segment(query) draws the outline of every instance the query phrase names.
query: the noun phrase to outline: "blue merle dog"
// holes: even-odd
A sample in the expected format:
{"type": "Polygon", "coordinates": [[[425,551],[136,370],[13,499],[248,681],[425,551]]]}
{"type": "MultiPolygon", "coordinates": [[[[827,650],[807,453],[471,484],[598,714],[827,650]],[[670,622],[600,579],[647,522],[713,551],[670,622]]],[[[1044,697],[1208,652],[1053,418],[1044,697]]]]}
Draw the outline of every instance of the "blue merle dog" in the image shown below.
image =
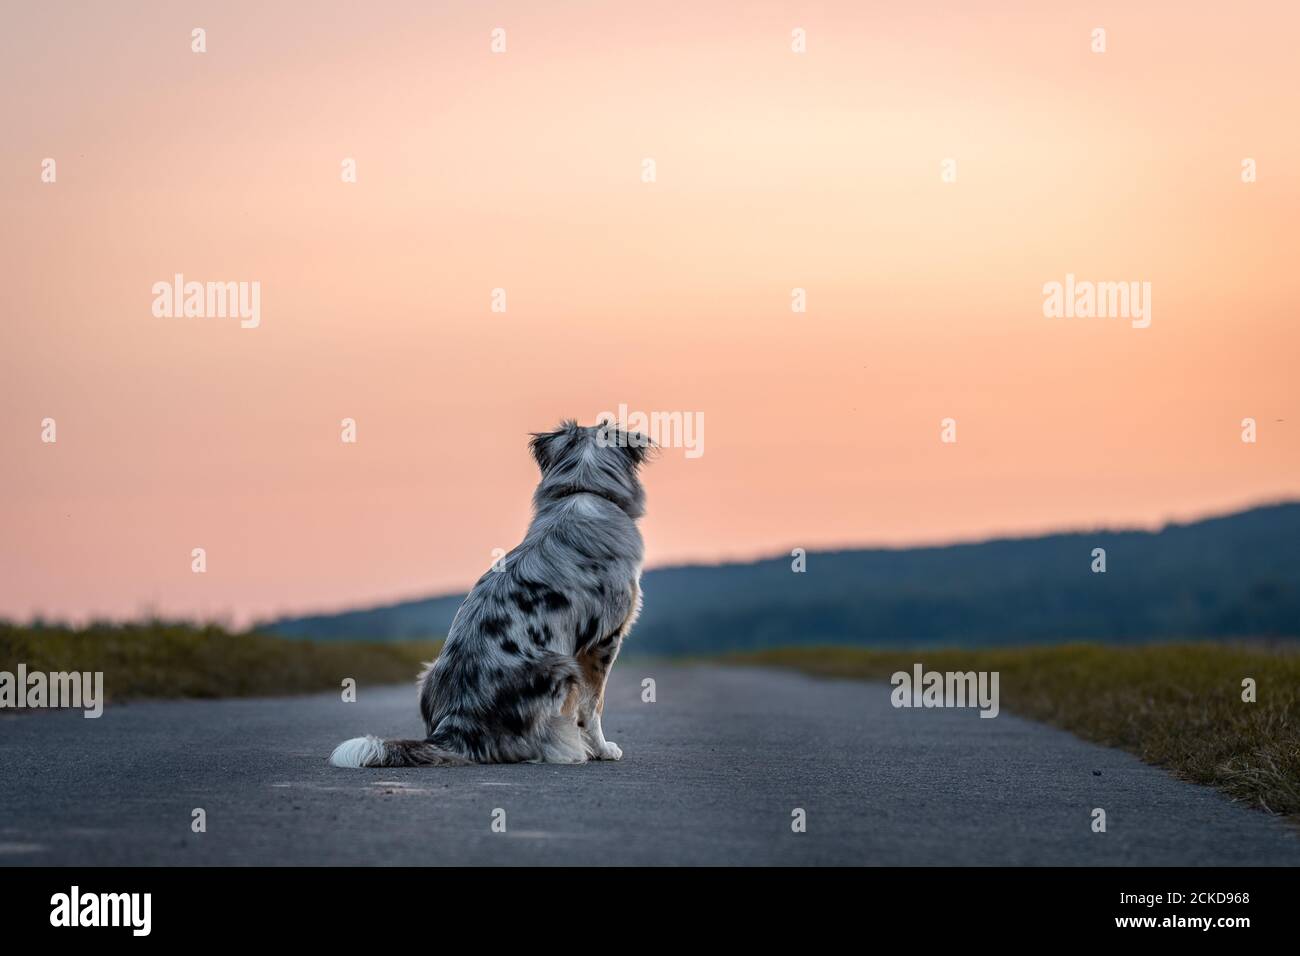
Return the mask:
{"type": "Polygon", "coordinates": [[[523,541],[477,581],[456,615],[440,655],[419,677],[420,707],[427,735],[423,740],[381,740],[373,736],[350,739],[336,747],[329,761],[339,767],[388,767],[531,761],[577,763],[590,759],[620,760],[623,751],[603,735],[601,720],[607,679],[622,642],[640,612],[643,545],[636,521],[644,514],[645,497],[637,472],[653,447],[646,437],[606,422],[585,428],[567,420],[556,431],[534,435],[529,446],[542,474],[534,496],[534,516],[523,541]]]}

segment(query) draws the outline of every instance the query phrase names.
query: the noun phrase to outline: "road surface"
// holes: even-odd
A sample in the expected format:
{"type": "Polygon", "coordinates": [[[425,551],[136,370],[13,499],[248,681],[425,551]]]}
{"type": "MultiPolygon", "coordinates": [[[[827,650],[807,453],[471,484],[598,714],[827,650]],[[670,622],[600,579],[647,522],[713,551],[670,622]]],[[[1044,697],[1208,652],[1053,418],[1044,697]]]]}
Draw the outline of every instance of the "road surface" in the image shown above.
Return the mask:
{"type": "Polygon", "coordinates": [[[995,864],[1235,865],[1300,863],[1300,835],[1278,819],[1241,807],[1211,789],[1189,785],[1124,754],[1006,714],[981,720],[975,711],[892,709],[887,685],[818,679],[772,670],[675,666],[627,659],[616,666],[605,718],[606,735],[626,751],[623,761],[576,766],[524,765],[431,769],[342,770],[325,764],[333,745],[352,735],[417,736],[415,687],[361,687],[355,704],[336,695],[254,700],[146,702],[108,706],[98,721],[67,712],[0,715],[0,865],[51,864],[995,864]],[[656,679],[656,702],[641,702],[641,678],[656,679]],[[1092,832],[1092,810],[1107,813],[1107,833],[1092,832]],[[190,830],[195,807],[206,812],[206,833],[190,830]],[[806,812],[806,833],[791,831],[796,807],[806,812]]]}

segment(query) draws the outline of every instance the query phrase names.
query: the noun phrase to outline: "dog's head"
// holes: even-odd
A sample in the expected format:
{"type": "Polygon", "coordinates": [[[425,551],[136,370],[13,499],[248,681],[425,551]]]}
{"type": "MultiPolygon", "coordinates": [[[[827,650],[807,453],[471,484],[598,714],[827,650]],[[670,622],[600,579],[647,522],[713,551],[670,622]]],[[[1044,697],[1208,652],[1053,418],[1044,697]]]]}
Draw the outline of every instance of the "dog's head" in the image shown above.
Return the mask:
{"type": "Polygon", "coordinates": [[[572,420],[566,420],[551,432],[532,434],[530,449],[541,472],[542,480],[538,490],[538,500],[582,492],[597,494],[614,501],[635,517],[643,513],[644,497],[638,474],[640,466],[647,461],[655,448],[655,444],[642,434],[624,429],[612,421],[603,421],[591,426],[581,426],[572,420]]]}

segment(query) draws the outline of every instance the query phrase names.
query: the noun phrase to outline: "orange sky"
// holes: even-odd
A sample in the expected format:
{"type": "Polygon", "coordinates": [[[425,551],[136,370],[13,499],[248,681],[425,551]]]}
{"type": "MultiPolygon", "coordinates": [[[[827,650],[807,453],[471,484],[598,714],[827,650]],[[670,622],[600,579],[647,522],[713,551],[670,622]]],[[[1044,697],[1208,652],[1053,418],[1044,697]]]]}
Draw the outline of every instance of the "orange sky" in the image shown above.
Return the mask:
{"type": "Polygon", "coordinates": [[[1300,67],[1293,51],[1300,11],[1294,3],[1221,3],[641,4],[568,1],[556,4],[44,4],[10,11],[0,38],[0,247],[6,274],[0,345],[0,616],[171,613],[249,617],[372,602],[463,587],[523,534],[534,476],[525,433],[616,407],[703,413],[705,455],[670,449],[647,471],[649,564],[748,557],[803,546],[928,542],[1101,524],[1148,524],[1300,494],[1297,393],[1300,176],[1300,67]],[[1044,318],[1042,285],[1070,274],[1097,281],[1150,281],[1153,321],[1044,318]],[[198,281],[259,281],[262,321],[153,317],[151,286],[178,273],[198,281]],[[190,573],[191,548],[207,549],[208,573],[190,573]],[[942,418],[958,420],[957,444],[939,442],[942,418]],[[1259,420],[1257,444],[1239,440],[1245,416],[1259,420]],[[357,419],[357,444],[339,441],[342,418],[357,419]],[[807,30],[807,54],[790,52],[792,28],[807,30]],[[1107,52],[1090,52],[1090,30],[1107,29],[1107,52]],[[1257,160],[1258,182],[1241,183],[1242,158],[1257,160]],[[790,311],[793,287],[807,289],[807,313],[790,311]],[[495,287],[507,289],[507,313],[488,310],[495,287]],[[191,53],[192,28],[207,30],[207,53],[191,53]],[[495,26],[506,28],[506,53],[488,49],[495,26]],[[57,421],[57,443],[40,441],[45,417],[57,421]],[[44,158],[56,159],[57,182],[40,181],[44,158]],[[640,182],[645,157],[657,162],[657,182],[640,182]],[[351,157],[358,182],[341,182],[341,162],[351,157]],[[940,179],[944,159],[956,159],[956,183],[940,179]]]}

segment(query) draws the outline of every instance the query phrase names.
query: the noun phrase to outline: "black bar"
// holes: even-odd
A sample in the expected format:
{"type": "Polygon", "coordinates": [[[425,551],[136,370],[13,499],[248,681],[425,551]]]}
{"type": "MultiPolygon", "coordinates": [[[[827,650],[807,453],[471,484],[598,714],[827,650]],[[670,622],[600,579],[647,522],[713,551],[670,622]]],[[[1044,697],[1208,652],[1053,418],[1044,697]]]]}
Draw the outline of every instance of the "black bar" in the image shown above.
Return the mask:
{"type": "MultiPolygon", "coordinates": [[[[1140,941],[1205,939],[1228,945],[1294,931],[1294,872],[1286,869],[806,869],[420,869],[206,868],[142,869],[34,868],[0,870],[0,909],[6,941],[34,937],[53,942],[164,941],[209,944],[271,940],[294,943],[408,942],[441,947],[465,933],[481,933],[484,946],[495,946],[503,937],[562,945],[566,932],[595,945],[697,927],[745,935],[783,928],[805,928],[819,936],[842,929],[860,940],[910,939],[921,947],[947,939],[970,943],[1127,937],[1140,941]],[[75,885],[84,908],[87,895],[149,893],[149,935],[137,937],[132,927],[52,926],[58,893],[70,898],[75,885]],[[1120,920],[1152,920],[1152,925],[1120,925],[1120,920]],[[1210,928],[1186,925],[1192,920],[1210,919],[1210,928]]],[[[123,911],[121,922],[143,927],[143,909],[123,911]]],[[[676,945],[682,938],[665,935],[663,943],[676,945]]]]}

